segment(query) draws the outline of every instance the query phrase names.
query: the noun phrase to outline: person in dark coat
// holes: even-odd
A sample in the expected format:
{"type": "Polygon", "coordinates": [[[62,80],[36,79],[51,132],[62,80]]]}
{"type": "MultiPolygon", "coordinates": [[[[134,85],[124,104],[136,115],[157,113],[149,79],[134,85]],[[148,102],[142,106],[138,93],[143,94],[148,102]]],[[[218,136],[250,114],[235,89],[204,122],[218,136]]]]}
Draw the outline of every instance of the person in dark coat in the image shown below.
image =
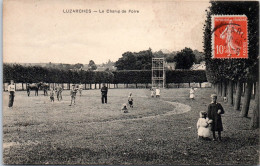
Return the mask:
{"type": "Polygon", "coordinates": [[[104,83],[103,86],[101,89],[101,93],[102,97],[101,98],[102,104],[104,104],[104,99],[106,104],[107,104],[107,95],[108,89],[105,85],[104,83]]]}
{"type": "Polygon", "coordinates": [[[212,100],[211,104],[209,104],[208,109],[208,118],[213,121],[212,123],[211,130],[213,134],[213,141],[215,141],[216,140],[215,131],[218,131],[218,140],[221,141],[221,131],[223,131],[223,127],[222,123],[221,114],[224,114],[224,110],[220,103],[217,103],[217,96],[216,94],[212,94],[211,96],[212,100]]]}

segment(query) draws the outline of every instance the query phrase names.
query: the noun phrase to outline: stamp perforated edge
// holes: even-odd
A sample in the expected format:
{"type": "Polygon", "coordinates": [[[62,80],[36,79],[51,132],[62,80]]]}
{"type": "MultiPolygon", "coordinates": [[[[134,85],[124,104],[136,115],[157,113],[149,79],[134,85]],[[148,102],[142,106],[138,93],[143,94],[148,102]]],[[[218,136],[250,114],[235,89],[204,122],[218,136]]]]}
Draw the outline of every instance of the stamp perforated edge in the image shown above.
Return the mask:
{"type": "Polygon", "coordinates": [[[211,36],[212,34],[211,39],[211,58],[214,59],[248,59],[246,58],[240,58],[242,57],[234,58],[229,57],[223,58],[215,58],[214,50],[214,46],[215,42],[214,44],[215,38],[214,31],[213,31],[215,26],[214,22],[214,18],[217,17],[246,17],[247,19],[246,24],[247,28],[246,26],[247,32],[247,53],[249,58],[249,52],[248,47],[249,43],[248,38],[248,19],[246,15],[245,14],[241,15],[230,15],[226,14],[224,15],[220,14],[222,15],[211,15],[211,36]]]}

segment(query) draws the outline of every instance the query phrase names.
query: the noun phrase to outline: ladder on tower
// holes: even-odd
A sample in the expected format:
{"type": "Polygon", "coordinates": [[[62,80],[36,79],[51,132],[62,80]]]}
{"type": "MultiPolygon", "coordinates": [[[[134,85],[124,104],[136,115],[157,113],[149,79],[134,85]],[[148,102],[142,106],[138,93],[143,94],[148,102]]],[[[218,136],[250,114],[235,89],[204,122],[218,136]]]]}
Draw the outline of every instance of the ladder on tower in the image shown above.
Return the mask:
{"type": "Polygon", "coordinates": [[[164,58],[152,58],[152,88],[164,88],[166,76],[165,78],[165,62],[164,58]]]}

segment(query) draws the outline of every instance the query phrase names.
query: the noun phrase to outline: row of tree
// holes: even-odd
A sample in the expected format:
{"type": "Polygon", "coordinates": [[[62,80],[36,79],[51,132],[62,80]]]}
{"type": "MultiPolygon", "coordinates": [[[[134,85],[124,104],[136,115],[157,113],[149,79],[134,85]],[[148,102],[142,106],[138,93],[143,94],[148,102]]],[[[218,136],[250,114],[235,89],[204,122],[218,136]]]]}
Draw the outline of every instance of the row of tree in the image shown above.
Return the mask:
{"type": "MultiPolygon", "coordinates": [[[[12,65],[8,64],[3,64],[3,82],[9,82],[12,78],[15,82],[24,83],[34,83],[38,82],[55,83],[82,83],[87,84],[112,83],[116,84],[123,83],[127,84],[138,83],[146,84],[151,83],[151,74],[152,74],[151,70],[133,70],[129,71],[125,70],[117,71],[88,71],[80,70],[76,71],[68,70],[62,70],[50,68],[41,67],[37,66],[29,66],[27,67],[16,64],[12,65]]],[[[177,70],[172,71],[166,71],[166,83],[187,83],[194,82],[201,83],[207,81],[205,71],[177,70]]]]}
{"type": "Polygon", "coordinates": [[[176,52],[164,53],[161,51],[155,52],[153,53],[151,49],[143,51],[137,52],[127,52],[123,53],[121,58],[119,58],[115,63],[116,68],[117,66],[117,70],[151,70],[152,66],[152,58],[156,57],[157,58],[165,58],[167,63],[168,62],[175,62],[176,64],[176,69],[190,69],[190,68],[194,63],[203,61],[204,60],[203,55],[202,53],[197,51],[197,50],[193,51],[193,50],[189,48],[185,48],[179,52],[176,52]]]}
{"type": "Polygon", "coordinates": [[[229,105],[234,106],[234,110],[240,110],[241,100],[242,87],[242,83],[246,83],[246,87],[245,98],[242,105],[242,108],[240,113],[241,117],[247,117],[248,115],[253,83],[257,82],[256,85],[256,106],[253,113],[253,117],[251,123],[252,128],[259,128],[259,111],[258,88],[259,62],[259,6],[258,2],[243,2],[211,1],[211,6],[207,13],[207,18],[205,26],[204,37],[204,48],[206,64],[206,72],[208,81],[214,84],[215,89],[220,96],[226,97],[227,95],[229,105]],[[212,33],[212,29],[211,27],[212,23],[211,16],[213,15],[246,15],[248,19],[248,55],[248,59],[216,59],[212,58],[212,47],[211,43],[212,33]],[[236,89],[235,94],[236,94],[234,103],[233,94],[234,89],[236,89]]]}

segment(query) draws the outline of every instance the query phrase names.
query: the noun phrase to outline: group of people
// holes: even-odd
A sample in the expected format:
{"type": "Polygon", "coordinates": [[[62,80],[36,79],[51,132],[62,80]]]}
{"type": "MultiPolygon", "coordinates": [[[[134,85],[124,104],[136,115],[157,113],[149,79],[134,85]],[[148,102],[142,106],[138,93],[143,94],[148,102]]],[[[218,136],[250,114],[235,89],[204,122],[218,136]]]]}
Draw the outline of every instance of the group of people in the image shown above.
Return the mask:
{"type": "Polygon", "coordinates": [[[197,122],[198,136],[199,140],[200,139],[210,140],[210,132],[212,132],[213,140],[214,141],[219,140],[217,141],[221,141],[221,133],[223,130],[223,128],[221,114],[224,114],[224,110],[221,104],[219,103],[217,103],[217,96],[216,94],[212,94],[211,96],[211,100],[212,100],[208,107],[208,110],[206,111],[201,111],[200,113],[200,117],[197,122]],[[216,139],[215,131],[216,132],[217,130],[218,134],[218,139],[216,139]]]}
{"type": "Polygon", "coordinates": [[[159,98],[160,96],[160,90],[161,89],[157,88],[154,90],[152,87],[151,90],[151,97],[153,98],[154,97],[159,98]]]}
{"type": "MultiPolygon", "coordinates": [[[[130,91],[128,98],[128,103],[131,109],[132,107],[133,109],[133,97],[131,92],[130,91]]],[[[127,105],[128,104],[124,103],[121,109],[124,113],[128,113],[127,105]]]]}
{"type": "MultiPolygon", "coordinates": [[[[209,140],[210,138],[210,132],[212,132],[213,140],[214,141],[216,140],[221,141],[221,131],[223,131],[223,127],[222,122],[221,115],[224,114],[224,110],[221,104],[217,102],[217,95],[212,93],[211,98],[211,102],[208,107],[208,111],[201,111],[199,116],[200,116],[197,122],[198,136],[199,139],[204,139],[209,140]],[[215,135],[216,130],[218,133],[218,139],[216,139],[216,133],[215,135]]],[[[70,91],[71,100],[70,107],[73,103],[75,106],[76,102],[76,95],[79,90],[80,94],[81,97],[82,94],[83,86],[80,85],[76,86],[74,83],[70,91]]],[[[8,87],[9,97],[9,102],[8,107],[12,109],[14,101],[15,93],[15,87],[13,79],[12,81],[11,79],[10,84],[8,87]]],[[[59,85],[58,86],[52,89],[50,93],[50,96],[51,102],[54,102],[54,91],[56,92],[57,98],[58,100],[62,100],[62,92],[63,88],[59,85]]],[[[107,105],[107,97],[108,89],[104,83],[101,89],[101,100],[102,104],[106,103],[107,105]]],[[[154,97],[154,93],[156,97],[160,97],[160,89],[156,87],[156,90],[151,89],[151,97],[154,97]]],[[[129,93],[128,99],[128,103],[131,109],[132,107],[133,109],[133,98],[132,93],[129,93]]],[[[195,89],[192,87],[190,91],[190,99],[194,99],[195,94],[194,96],[195,89]]],[[[121,109],[124,113],[128,113],[127,104],[123,104],[123,106],[121,109]]]]}
{"type": "MultiPolygon", "coordinates": [[[[72,88],[70,90],[71,102],[69,106],[72,106],[72,104],[76,105],[76,95],[79,90],[80,96],[82,95],[83,86],[84,85],[80,84],[77,86],[74,84],[72,84],[72,88]]],[[[61,100],[62,100],[62,90],[63,90],[61,86],[58,85],[56,88],[51,90],[51,94],[50,97],[51,101],[55,102],[54,101],[54,89],[55,91],[56,92],[58,101],[61,100]]]]}

